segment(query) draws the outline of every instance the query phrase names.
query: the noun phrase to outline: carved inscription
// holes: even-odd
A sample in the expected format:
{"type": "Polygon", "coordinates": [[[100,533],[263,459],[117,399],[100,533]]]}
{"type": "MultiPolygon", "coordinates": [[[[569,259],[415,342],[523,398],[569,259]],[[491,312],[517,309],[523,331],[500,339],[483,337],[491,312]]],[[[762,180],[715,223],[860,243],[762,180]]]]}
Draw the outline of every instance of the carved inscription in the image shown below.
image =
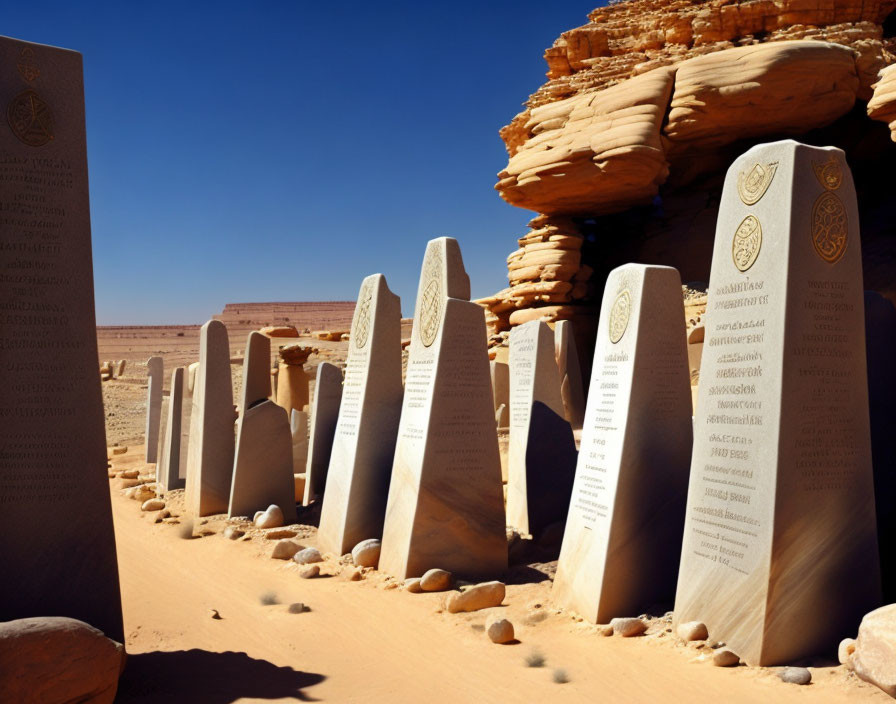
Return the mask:
{"type": "Polygon", "coordinates": [[[843,256],[848,244],[848,219],[845,207],[840,199],[834,192],[840,188],[843,178],[841,165],[833,154],[825,163],[813,163],[813,170],[819,182],[826,190],[815,200],[812,212],[811,236],[814,249],[823,260],[832,264],[836,262],[843,256]]]}
{"type": "Polygon", "coordinates": [[[755,262],[760,252],[762,241],[762,230],[760,221],[753,215],[748,215],[740,224],[735,232],[732,243],[732,258],[737,269],[742,272],[749,270],[755,262]]]}
{"type": "Polygon", "coordinates": [[[373,281],[369,280],[365,280],[358,299],[358,305],[354,320],[354,326],[351,335],[351,340],[354,344],[356,348],[364,348],[367,343],[370,331],[372,310],[371,309],[373,297],[373,281]]]}
{"type": "Polygon", "coordinates": [[[420,312],[420,339],[427,348],[432,345],[437,336],[441,320],[444,295],[442,277],[443,266],[441,252],[438,247],[430,247],[427,252],[423,275],[423,290],[421,295],[420,312]]]}
{"type": "Polygon", "coordinates": [[[778,166],[777,161],[764,165],[757,163],[747,172],[740,172],[738,176],[737,189],[742,202],[747,205],[754,205],[764,196],[774,178],[778,166]]]}
{"type": "Polygon", "coordinates": [[[608,331],[611,342],[615,344],[621,340],[627,328],[631,313],[631,294],[626,288],[619,293],[614,301],[610,312],[608,324],[609,328],[608,331]]]}

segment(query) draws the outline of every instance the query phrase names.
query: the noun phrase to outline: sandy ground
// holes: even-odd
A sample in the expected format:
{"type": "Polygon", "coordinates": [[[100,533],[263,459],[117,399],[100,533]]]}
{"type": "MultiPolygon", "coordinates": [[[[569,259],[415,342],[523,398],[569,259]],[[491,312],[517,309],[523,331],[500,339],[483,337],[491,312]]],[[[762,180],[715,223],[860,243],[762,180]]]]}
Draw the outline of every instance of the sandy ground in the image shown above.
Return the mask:
{"type": "MultiPolygon", "coordinates": [[[[552,564],[517,565],[506,577],[509,591],[502,607],[469,614],[449,614],[441,610],[442,594],[407,594],[392,580],[372,570],[357,582],[348,579],[353,569],[330,556],[323,565],[320,578],[300,579],[298,565],[269,558],[274,542],[244,523],[247,534],[234,542],[221,534],[228,522],[216,516],[192,526],[181,513],[182,492],[167,497],[172,516],[156,524],[157,514],[142,513],[139,502],[126,498],[115,479],[111,483],[129,663],[121,684],[118,702],[211,703],[276,701],[403,702],[415,699],[428,702],[576,702],[709,701],[738,703],[773,702],[887,702],[889,697],[833,663],[811,668],[814,683],[803,687],[781,683],[774,669],[714,667],[708,660],[709,649],[677,644],[662,617],[653,619],[647,635],[637,638],[601,637],[596,628],[552,607],[549,599],[552,564]],[[514,622],[518,643],[493,645],[483,631],[486,618],[494,611],[514,622]],[[298,601],[308,606],[304,613],[291,614],[287,606],[298,601]],[[542,668],[526,665],[534,653],[545,658],[542,668]],[[563,670],[566,683],[554,682],[557,670],[563,670]]],[[[153,470],[142,462],[143,448],[135,445],[113,459],[113,469],[153,470]]],[[[310,525],[292,526],[301,545],[315,545],[314,511],[299,518],[310,525]]]]}

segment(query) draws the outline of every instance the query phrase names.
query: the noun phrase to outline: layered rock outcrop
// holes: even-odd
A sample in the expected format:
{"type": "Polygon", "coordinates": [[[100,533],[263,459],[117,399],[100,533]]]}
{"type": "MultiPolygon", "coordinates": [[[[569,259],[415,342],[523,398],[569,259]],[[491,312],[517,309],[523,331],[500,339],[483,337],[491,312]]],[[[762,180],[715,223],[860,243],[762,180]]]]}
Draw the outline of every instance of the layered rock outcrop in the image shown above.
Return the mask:
{"type": "MultiPolygon", "coordinates": [[[[865,114],[876,120],[896,128],[896,0],[747,0],[676,1],[630,0],[594,10],[587,25],[565,32],[545,53],[549,80],[529,98],[526,109],[500,131],[510,156],[495,188],[508,203],[540,213],[508,259],[510,287],[481,302],[488,308],[490,325],[497,331],[534,318],[553,319],[585,317],[591,310],[606,273],[615,265],[630,260],[677,265],[686,279],[706,279],[722,175],[733,157],[758,142],[787,136],[845,148],[860,189],[865,165],[895,156],[879,145],[882,132],[865,114]]],[[[876,223],[881,222],[875,186],[866,199],[876,223]]],[[[872,279],[891,276],[874,265],[865,268],[872,279]]],[[[896,254],[896,246],[887,242],[882,255],[896,254]]]]}

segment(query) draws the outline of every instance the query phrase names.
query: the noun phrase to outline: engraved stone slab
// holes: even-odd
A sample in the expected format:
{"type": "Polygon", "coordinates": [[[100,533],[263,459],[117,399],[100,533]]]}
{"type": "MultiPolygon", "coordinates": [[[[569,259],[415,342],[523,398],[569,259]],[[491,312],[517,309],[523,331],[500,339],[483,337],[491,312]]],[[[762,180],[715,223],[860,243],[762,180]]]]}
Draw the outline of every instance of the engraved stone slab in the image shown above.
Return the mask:
{"type": "Polygon", "coordinates": [[[156,473],[157,481],[165,492],[185,488],[185,479],[181,477],[181,467],[182,415],[184,392],[184,367],[177,367],[172,371],[167,419],[165,433],[156,473]]]}
{"type": "Polygon", "coordinates": [[[572,322],[567,320],[557,321],[554,328],[555,340],[555,353],[560,375],[560,390],[566,417],[575,432],[583,428],[586,404],[582,375],[577,352],[576,343],[572,329],[572,322]]]}
{"type": "Polygon", "coordinates": [[[204,516],[227,512],[231,488],[234,458],[234,414],[228,337],[226,328],[222,322],[212,319],[202,326],[200,333],[200,362],[195,374],[185,501],[186,509],[195,516],[204,516]]]}
{"type": "Polygon", "coordinates": [[[320,550],[338,555],[346,554],[361,540],[381,537],[403,393],[401,377],[401,311],[399,297],[391,292],[383,275],[375,274],[363,280],[354,314],[342,397],[322,504],[318,541],[320,550]]]}
{"type": "Polygon", "coordinates": [[[713,639],[722,641],[751,665],[784,664],[815,653],[833,652],[843,634],[853,632],[862,615],[879,604],[879,577],[871,465],[860,237],[854,185],[842,151],[834,148],[813,148],[789,140],[753,147],[732,164],[725,181],[714,248],[684,538],[675,609],[676,621],[703,620],[713,639]],[[739,176],[754,171],[756,163],[773,172],[761,196],[736,190],[739,176]]]}
{"type": "Polygon", "coordinates": [[[296,521],[296,511],[292,456],[292,443],[289,423],[285,409],[270,400],[265,400],[249,407],[237,423],[237,434],[231,491],[228,512],[228,516],[253,516],[256,511],[265,510],[271,503],[281,507],[286,525],[296,521]]]}
{"type": "Polygon", "coordinates": [[[531,321],[512,329],[510,337],[510,426],[508,456],[507,523],[522,533],[536,535],[551,523],[565,522],[573,483],[577,456],[572,428],[566,418],[560,392],[559,370],[555,358],[554,333],[547,324],[540,321],[531,321]]]}
{"type": "Polygon", "coordinates": [[[673,601],[681,546],[692,441],[691,396],[680,277],[674,268],[631,264],[612,270],[607,280],[602,303],[588,403],[571,502],[552,594],[553,600],[592,622],[607,623],[613,618],[643,612],[649,607],[673,601]],[[622,335],[613,340],[626,317],[622,335]],[[628,301],[624,308],[616,304],[621,298],[628,301]]]}
{"type": "Polygon", "coordinates": [[[146,409],[145,452],[145,460],[148,464],[157,462],[159,442],[163,388],[164,365],[161,357],[155,356],[150,358],[147,363],[147,371],[148,383],[146,409]]]}
{"type": "Polygon", "coordinates": [[[0,536],[0,621],[41,616],[66,616],[85,621],[119,642],[124,642],[117,562],[107,475],[103,404],[98,372],[84,112],[82,57],[77,52],[0,37],[0,204],[0,272],[0,367],[3,375],[0,384],[0,536]],[[39,385],[29,377],[39,369],[39,385]]]}
{"type": "Polygon", "coordinates": [[[484,311],[469,299],[469,285],[457,240],[443,237],[430,241],[424,257],[411,339],[403,404],[389,492],[379,569],[400,579],[422,576],[428,569],[439,568],[475,579],[494,578],[507,568],[507,545],[503,493],[488,356],[484,311]],[[429,323],[435,319],[435,335],[428,335],[429,323]],[[438,291],[438,297],[430,300],[429,291],[438,291]]]}
{"type": "Polygon", "coordinates": [[[308,505],[314,500],[318,500],[323,496],[343,390],[342,371],[336,366],[327,362],[322,362],[317,366],[315,389],[311,410],[311,421],[303,505],[308,505]]]}
{"type": "Polygon", "coordinates": [[[269,398],[271,391],[270,362],[271,352],[270,338],[257,331],[253,331],[248,334],[243,365],[243,380],[239,409],[241,415],[254,404],[269,398]]]}
{"type": "Polygon", "coordinates": [[[490,363],[490,369],[495,417],[495,420],[498,428],[503,429],[509,427],[509,365],[493,359],[490,363]]]}

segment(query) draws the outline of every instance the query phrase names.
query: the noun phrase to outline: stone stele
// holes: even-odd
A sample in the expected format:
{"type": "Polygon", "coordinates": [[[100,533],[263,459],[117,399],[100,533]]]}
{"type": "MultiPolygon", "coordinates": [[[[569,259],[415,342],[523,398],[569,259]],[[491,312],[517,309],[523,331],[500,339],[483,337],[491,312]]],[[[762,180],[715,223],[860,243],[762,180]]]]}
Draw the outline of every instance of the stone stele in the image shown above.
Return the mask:
{"type": "Polygon", "coordinates": [[[522,533],[536,535],[552,523],[565,522],[574,478],[577,456],[572,428],[566,418],[560,392],[559,370],[555,358],[554,333],[546,323],[536,320],[515,327],[510,334],[510,426],[508,456],[507,523],[522,533]]]}
{"type": "Polygon", "coordinates": [[[854,186],[843,152],[835,148],[813,148],[789,140],[753,147],[733,163],[726,176],[715,238],[685,529],[675,609],[675,622],[704,621],[713,640],[723,641],[747,663],[765,666],[788,663],[813,654],[835,651],[840,638],[854,630],[862,615],[878,605],[880,592],[871,461],[860,238],[854,186]]]}
{"type": "Polygon", "coordinates": [[[189,448],[185,503],[187,511],[197,517],[227,512],[232,480],[234,457],[234,413],[228,337],[226,327],[220,321],[212,320],[202,326],[200,333],[200,362],[195,374],[189,448]]]}
{"type": "Polygon", "coordinates": [[[314,500],[318,500],[323,496],[343,390],[342,372],[339,367],[327,362],[322,362],[317,366],[314,396],[311,408],[311,421],[303,504],[307,506],[314,500]]]}
{"type": "Polygon", "coordinates": [[[682,537],[692,441],[691,394],[680,277],[675,268],[629,264],[613,270],[608,277],[602,302],[589,397],[570,508],[552,592],[553,600],[595,623],[607,623],[613,618],[640,613],[657,604],[673,603],[682,537]]]}
{"type": "MultiPolygon", "coordinates": [[[[307,462],[309,441],[308,432],[308,423],[309,413],[292,409],[290,413],[290,423],[293,470],[293,474],[304,474],[307,462]]],[[[304,488],[301,496],[304,497],[304,488]]]]}
{"type": "Polygon", "coordinates": [[[555,354],[559,370],[561,395],[567,419],[575,432],[582,430],[584,422],[586,403],[583,381],[575,340],[572,330],[572,322],[568,320],[560,320],[555,325],[555,354]]]}
{"type": "Polygon", "coordinates": [[[55,615],[84,620],[119,642],[124,642],[118,572],[107,475],[103,404],[98,374],[85,129],[82,57],[77,52],[0,37],[0,201],[4,213],[0,221],[0,271],[2,386],[0,437],[0,560],[5,577],[0,580],[0,621],[55,615]],[[39,367],[40,383],[35,385],[28,374],[39,367]]]}
{"type": "Polygon", "coordinates": [[[318,544],[322,551],[342,556],[362,540],[381,537],[403,394],[401,360],[400,299],[389,290],[385,277],[375,273],[363,280],[353,318],[343,391],[321,510],[318,544]]]}
{"type": "Polygon", "coordinates": [[[157,462],[158,454],[161,418],[163,389],[164,363],[161,357],[156,356],[148,358],[147,367],[147,375],[148,381],[146,411],[145,450],[145,460],[148,464],[157,462]]]}
{"type": "Polygon", "coordinates": [[[244,357],[242,387],[239,408],[241,416],[254,404],[269,398],[271,394],[271,384],[270,367],[271,347],[270,338],[257,331],[252,331],[248,335],[244,357]]]}
{"type": "Polygon", "coordinates": [[[421,576],[433,567],[474,578],[494,578],[507,568],[507,544],[503,492],[483,308],[469,300],[470,286],[456,239],[443,237],[430,241],[426,249],[416,301],[403,404],[389,492],[379,569],[400,579],[421,576]]]}
{"type": "Polygon", "coordinates": [[[163,442],[156,473],[157,482],[162,490],[167,491],[185,488],[185,479],[181,477],[181,454],[183,405],[184,391],[184,367],[177,367],[172,371],[167,420],[163,442]]]}

